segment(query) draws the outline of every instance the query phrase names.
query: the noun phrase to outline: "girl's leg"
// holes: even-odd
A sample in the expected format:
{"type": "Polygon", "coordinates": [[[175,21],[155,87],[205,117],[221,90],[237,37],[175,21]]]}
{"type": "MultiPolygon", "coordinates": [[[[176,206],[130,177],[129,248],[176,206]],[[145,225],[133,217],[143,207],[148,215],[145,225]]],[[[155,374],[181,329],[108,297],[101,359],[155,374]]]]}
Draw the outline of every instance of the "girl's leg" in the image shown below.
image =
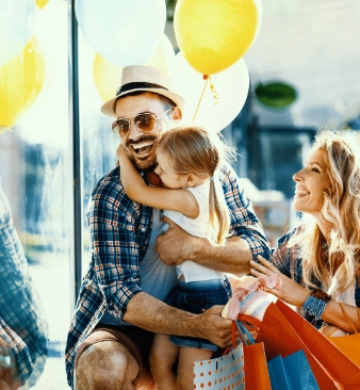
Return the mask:
{"type": "Polygon", "coordinates": [[[149,358],[150,369],[156,385],[158,390],[177,390],[176,378],[173,371],[173,366],[176,360],[180,348],[176,346],[169,341],[169,337],[166,335],[156,334],[154,338],[149,358]]]}
{"type": "Polygon", "coordinates": [[[179,353],[178,376],[177,375],[178,390],[193,390],[194,386],[193,363],[196,361],[206,360],[211,358],[214,352],[210,350],[191,348],[187,347],[181,347],[179,353]]]}

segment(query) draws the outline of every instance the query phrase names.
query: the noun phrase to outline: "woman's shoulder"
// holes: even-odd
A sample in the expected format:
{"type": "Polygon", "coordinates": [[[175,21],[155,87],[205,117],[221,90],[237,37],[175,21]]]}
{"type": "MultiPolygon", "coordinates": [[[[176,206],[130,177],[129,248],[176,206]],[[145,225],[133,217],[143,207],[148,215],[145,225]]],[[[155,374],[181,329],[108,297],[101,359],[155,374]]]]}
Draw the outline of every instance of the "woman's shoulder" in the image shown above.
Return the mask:
{"type": "Polygon", "coordinates": [[[292,238],[296,235],[297,235],[302,231],[302,227],[300,226],[298,226],[289,230],[282,236],[278,239],[277,244],[278,247],[285,244],[289,242],[291,238],[292,238]]]}

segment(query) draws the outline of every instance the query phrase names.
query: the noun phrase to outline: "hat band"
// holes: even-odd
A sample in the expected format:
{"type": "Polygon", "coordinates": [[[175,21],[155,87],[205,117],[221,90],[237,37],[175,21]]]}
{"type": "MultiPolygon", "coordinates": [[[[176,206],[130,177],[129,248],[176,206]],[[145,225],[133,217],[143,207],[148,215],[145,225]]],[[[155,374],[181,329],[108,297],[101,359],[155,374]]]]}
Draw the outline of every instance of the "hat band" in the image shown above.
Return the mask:
{"type": "Polygon", "coordinates": [[[158,88],[166,90],[168,90],[168,89],[160,85],[152,83],[144,82],[133,82],[125,84],[119,88],[118,89],[116,93],[116,95],[118,95],[131,90],[138,89],[138,90],[145,89],[158,88]]]}

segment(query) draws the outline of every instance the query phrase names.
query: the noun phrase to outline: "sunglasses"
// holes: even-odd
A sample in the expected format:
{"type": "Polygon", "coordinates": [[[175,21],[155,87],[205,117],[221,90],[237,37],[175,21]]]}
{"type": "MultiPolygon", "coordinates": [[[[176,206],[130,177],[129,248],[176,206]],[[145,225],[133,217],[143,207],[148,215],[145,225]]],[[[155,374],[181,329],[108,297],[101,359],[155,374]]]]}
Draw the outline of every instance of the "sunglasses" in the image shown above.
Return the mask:
{"type": "Polygon", "coordinates": [[[170,108],[161,114],[156,117],[156,114],[147,112],[138,114],[134,116],[124,117],[117,119],[112,125],[112,131],[113,131],[121,135],[125,135],[130,131],[131,124],[132,119],[136,127],[143,131],[148,132],[152,131],[155,127],[156,121],[172,110],[174,108],[170,108]]]}

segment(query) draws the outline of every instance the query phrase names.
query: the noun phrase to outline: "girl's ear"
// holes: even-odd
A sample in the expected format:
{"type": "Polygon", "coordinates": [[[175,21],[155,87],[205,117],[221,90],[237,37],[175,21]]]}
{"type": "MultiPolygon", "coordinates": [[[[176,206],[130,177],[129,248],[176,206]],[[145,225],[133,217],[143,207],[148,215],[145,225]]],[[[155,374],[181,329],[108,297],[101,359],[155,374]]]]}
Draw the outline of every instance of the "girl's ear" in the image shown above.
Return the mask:
{"type": "Polygon", "coordinates": [[[187,177],[187,185],[190,187],[196,186],[198,183],[198,176],[193,174],[188,174],[187,177]]]}

